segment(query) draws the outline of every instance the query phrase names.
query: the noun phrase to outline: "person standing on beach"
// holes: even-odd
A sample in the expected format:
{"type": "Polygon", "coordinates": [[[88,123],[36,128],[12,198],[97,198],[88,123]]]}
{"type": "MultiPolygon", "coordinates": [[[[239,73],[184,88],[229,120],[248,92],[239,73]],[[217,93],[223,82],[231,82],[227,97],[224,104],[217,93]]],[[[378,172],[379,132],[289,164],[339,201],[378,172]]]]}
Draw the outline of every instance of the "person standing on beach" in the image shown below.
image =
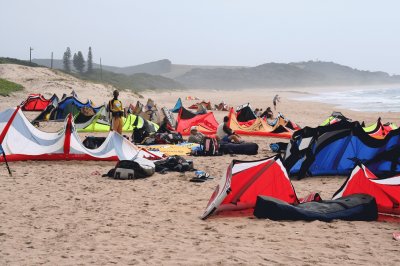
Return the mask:
{"type": "Polygon", "coordinates": [[[111,125],[110,129],[119,133],[120,134],[122,134],[123,120],[122,118],[124,113],[123,111],[122,102],[118,99],[119,93],[116,89],[113,93],[113,99],[109,101],[108,105],[108,109],[111,113],[111,125]]]}
{"type": "Polygon", "coordinates": [[[278,94],[274,96],[273,100],[274,110],[276,110],[277,101],[278,102],[280,102],[280,98],[278,94]]]}

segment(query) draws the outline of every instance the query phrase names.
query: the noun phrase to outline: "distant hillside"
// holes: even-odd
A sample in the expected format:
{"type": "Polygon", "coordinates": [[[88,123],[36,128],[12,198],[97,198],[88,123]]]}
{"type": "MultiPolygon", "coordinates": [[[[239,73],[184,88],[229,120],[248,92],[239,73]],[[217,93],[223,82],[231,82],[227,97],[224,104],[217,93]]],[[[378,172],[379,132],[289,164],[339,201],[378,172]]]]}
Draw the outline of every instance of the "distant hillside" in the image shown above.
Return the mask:
{"type": "Polygon", "coordinates": [[[115,69],[114,72],[123,74],[130,75],[138,73],[144,73],[154,75],[159,75],[170,72],[171,68],[171,61],[167,59],[147,63],[134,66],[119,68],[115,69]]]}
{"type": "Polygon", "coordinates": [[[400,76],[391,76],[384,72],[378,72],[362,71],[345,66],[330,62],[320,62],[310,61],[305,62],[285,64],[275,63],[268,63],[254,67],[230,69],[221,68],[215,69],[194,69],[176,78],[176,80],[182,83],[189,88],[237,89],[249,88],[256,88],[297,87],[355,85],[364,85],[394,83],[400,83],[400,76]]]}
{"type": "MultiPolygon", "coordinates": [[[[85,74],[81,75],[77,73],[70,73],[76,77],[85,80],[109,84],[121,89],[126,89],[134,91],[153,90],[182,89],[186,88],[182,84],[172,79],[157,75],[153,75],[145,73],[138,73],[131,75],[122,74],[107,70],[103,67],[102,77],[100,73],[100,69],[95,67],[94,72],[89,75],[85,74]]],[[[152,68],[152,72],[157,72],[156,67],[160,72],[164,64],[164,68],[171,65],[167,59],[163,64],[149,63],[133,67],[131,67],[131,72],[133,69],[140,70],[148,70],[152,68]]],[[[29,65],[30,63],[25,61],[11,58],[0,58],[0,62],[22,65],[29,65]]],[[[32,65],[33,66],[40,66],[50,67],[51,61],[47,59],[34,59],[32,65]]],[[[62,60],[53,60],[53,68],[63,70],[63,65],[62,60]]],[[[109,69],[117,69],[117,67],[106,67],[109,69]]]]}
{"type": "Polygon", "coordinates": [[[181,89],[186,88],[181,84],[171,79],[163,77],[164,76],[145,74],[147,73],[139,73],[131,75],[120,74],[109,71],[103,70],[101,74],[99,69],[95,69],[93,73],[89,75],[85,74],[84,75],[80,75],[76,73],[74,75],[82,79],[111,84],[117,88],[126,89],[135,91],[152,90],[162,90],[181,89]]]}
{"type": "Polygon", "coordinates": [[[170,72],[161,74],[163,75],[163,76],[174,79],[183,75],[189,72],[194,69],[216,69],[220,68],[227,69],[231,69],[244,68],[241,66],[222,66],[202,65],[190,65],[176,64],[172,64],[170,70],[170,72]]]}
{"type": "MultiPolygon", "coordinates": [[[[116,73],[130,75],[138,73],[144,73],[154,75],[160,75],[169,78],[173,79],[186,73],[196,68],[203,69],[210,69],[223,68],[230,69],[239,68],[236,66],[210,66],[194,65],[172,64],[170,60],[166,59],[156,61],[143,64],[125,67],[118,67],[106,65],[102,65],[102,69],[116,73]]],[[[32,61],[42,66],[51,67],[51,59],[33,59],[32,61]]],[[[63,61],[59,59],[53,59],[53,68],[58,69],[63,69],[63,61]]],[[[100,69],[100,65],[95,63],[92,66],[96,69],[100,69]]]]}
{"type": "MultiPolygon", "coordinates": [[[[103,70],[109,71],[120,74],[130,75],[138,73],[145,73],[153,75],[159,75],[170,72],[171,66],[171,61],[165,59],[156,61],[133,66],[123,67],[118,67],[106,65],[102,65],[103,70]]],[[[51,59],[33,59],[32,61],[38,64],[43,66],[50,67],[51,65],[51,59]]],[[[58,69],[63,69],[63,61],[59,59],[53,59],[53,68],[58,69]]],[[[100,65],[95,63],[92,66],[96,69],[100,69],[100,65]]]]}
{"type": "MultiPolygon", "coordinates": [[[[118,74],[116,81],[109,73],[110,78],[104,80],[117,86],[116,83],[127,84],[135,84],[140,88],[149,87],[158,87],[163,89],[176,88],[200,88],[223,89],[266,88],[303,87],[328,86],[349,86],[400,83],[400,76],[391,76],[384,72],[379,72],[363,71],[331,62],[311,61],[285,64],[281,63],[268,63],[253,67],[227,66],[204,66],[172,64],[170,60],[165,59],[135,66],[121,67],[107,66],[103,65],[103,70],[118,74]],[[138,79],[136,84],[131,77],[119,76],[121,74],[132,75],[141,73],[141,75],[134,76],[138,79]]],[[[50,60],[46,59],[35,59],[33,61],[41,65],[50,66],[50,60]]],[[[62,60],[54,60],[53,67],[62,69],[62,60]]],[[[94,67],[99,69],[99,65],[95,64],[94,67]]]]}

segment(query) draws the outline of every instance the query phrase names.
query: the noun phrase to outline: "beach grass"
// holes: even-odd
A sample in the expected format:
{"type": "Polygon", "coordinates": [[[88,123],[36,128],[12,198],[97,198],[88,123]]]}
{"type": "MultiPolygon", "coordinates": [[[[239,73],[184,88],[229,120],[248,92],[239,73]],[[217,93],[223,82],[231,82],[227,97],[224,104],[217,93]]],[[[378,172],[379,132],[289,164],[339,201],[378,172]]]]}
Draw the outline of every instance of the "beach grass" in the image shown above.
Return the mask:
{"type": "Polygon", "coordinates": [[[10,94],[10,93],[22,90],[23,88],[23,86],[19,84],[14,83],[7,80],[3,79],[0,78],[0,95],[3,96],[9,96],[10,94]]]}
{"type": "Polygon", "coordinates": [[[26,66],[34,67],[38,67],[41,66],[35,63],[24,60],[22,60],[14,58],[4,57],[0,57],[0,64],[16,64],[26,66]]]}

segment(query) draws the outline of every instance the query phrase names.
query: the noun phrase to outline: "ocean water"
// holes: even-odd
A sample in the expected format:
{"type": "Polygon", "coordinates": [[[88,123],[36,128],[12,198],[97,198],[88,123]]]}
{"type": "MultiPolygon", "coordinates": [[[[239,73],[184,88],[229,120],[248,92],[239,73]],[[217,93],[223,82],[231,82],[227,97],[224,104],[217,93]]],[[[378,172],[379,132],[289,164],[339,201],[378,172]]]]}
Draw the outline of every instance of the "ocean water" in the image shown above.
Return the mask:
{"type": "Polygon", "coordinates": [[[345,91],[336,91],[324,92],[298,97],[296,100],[313,101],[331,104],[335,105],[335,107],[357,111],[372,112],[400,112],[400,87],[398,88],[367,89],[357,89],[345,91]]]}

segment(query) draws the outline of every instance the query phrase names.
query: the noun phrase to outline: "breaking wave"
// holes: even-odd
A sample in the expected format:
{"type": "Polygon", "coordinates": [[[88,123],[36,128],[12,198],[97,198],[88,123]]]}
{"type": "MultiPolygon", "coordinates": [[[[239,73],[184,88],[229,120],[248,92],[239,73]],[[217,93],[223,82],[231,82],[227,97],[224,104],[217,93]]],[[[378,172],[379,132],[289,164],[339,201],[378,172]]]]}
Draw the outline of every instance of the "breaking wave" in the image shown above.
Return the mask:
{"type": "Polygon", "coordinates": [[[296,100],[312,101],[333,104],[338,108],[348,109],[356,111],[373,112],[400,112],[400,88],[385,88],[383,89],[360,89],[345,91],[325,92],[321,92],[317,94],[300,97],[296,97],[296,100]]]}

